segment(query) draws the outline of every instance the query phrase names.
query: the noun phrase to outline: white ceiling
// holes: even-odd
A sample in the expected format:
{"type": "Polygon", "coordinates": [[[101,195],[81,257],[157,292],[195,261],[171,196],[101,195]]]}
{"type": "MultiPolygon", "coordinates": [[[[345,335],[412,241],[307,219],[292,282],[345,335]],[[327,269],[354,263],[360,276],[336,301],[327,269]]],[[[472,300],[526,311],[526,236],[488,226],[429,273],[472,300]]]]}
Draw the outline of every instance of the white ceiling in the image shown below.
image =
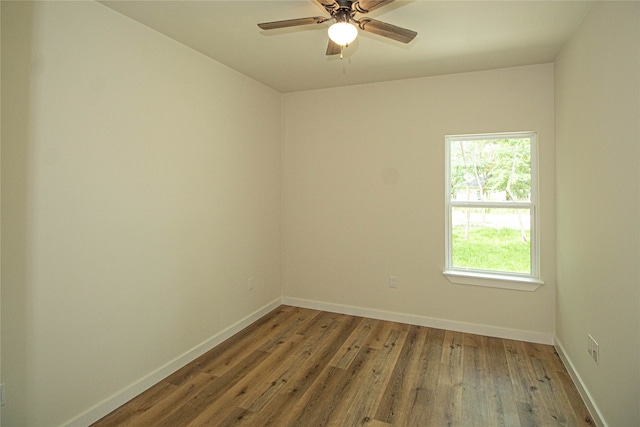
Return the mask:
{"type": "Polygon", "coordinates": [[[288,92],[375,82],[552,62],[562,46],[573,34],[591,6],[591,1],[454,1],[400,0],[371,12],[367,16],[418,32],[418,36],[408,45],[361,31],[357,39],[344,52],[344,59],[325,55],[329,22],[294,28],[265,31],[258,28],[257,23],[314,16],[328,16],[314,0],[284,0],[172,1],[160,0],[116,1],[106,0],[101,3],[281,92],[288,92]]]}

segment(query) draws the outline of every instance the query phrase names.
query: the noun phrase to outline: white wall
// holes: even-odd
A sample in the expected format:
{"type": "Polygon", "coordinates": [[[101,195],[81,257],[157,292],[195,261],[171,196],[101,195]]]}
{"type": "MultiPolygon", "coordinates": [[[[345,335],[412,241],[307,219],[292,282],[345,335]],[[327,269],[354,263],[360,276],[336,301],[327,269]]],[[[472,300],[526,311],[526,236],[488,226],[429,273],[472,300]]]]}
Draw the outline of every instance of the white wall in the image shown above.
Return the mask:
{"type": "Polygon", "coordinates": [[[67,421],[280,297],[280,94],[94,2],[2,2],[2,378],[7,388],[7,404],[2,410],[6,426],[51,426],[67,421]],[[247,292],[246,278],[255,276],[255,291],[247,292]]]}
{"type": "Polygon", "coordinates": [[[603,2],[595,4],[572,40],[563,50],[556,63],[557,249],[558,257],[557,338],[605,421],[610,426],[640,426],[640,174],[640,2],[603,2]],[[587,334],[591,334],[599,342],[601,360],[597,365],[586,352],[587,334]]]}
{"type": "Polygon", "coordinates": [[[283,294],[288,298],[349,306],[381,312],[393,312],[421,318],[450,321],[463,328],[471,324],[486,326],[483,332],[552,339],[555,324],[555,235],[553,65],[542,65],[296,93],[284,95],[283,191],[283,294]],[[528,292],[451,284],[444,276],[444,137],[448,134],[524,131],[538,131],[540,171],[541,267],[545,285],[534,292],[528,292]],[[398,289],[390,289],[387,282],[390,275],[398,276],[398,289]]]}

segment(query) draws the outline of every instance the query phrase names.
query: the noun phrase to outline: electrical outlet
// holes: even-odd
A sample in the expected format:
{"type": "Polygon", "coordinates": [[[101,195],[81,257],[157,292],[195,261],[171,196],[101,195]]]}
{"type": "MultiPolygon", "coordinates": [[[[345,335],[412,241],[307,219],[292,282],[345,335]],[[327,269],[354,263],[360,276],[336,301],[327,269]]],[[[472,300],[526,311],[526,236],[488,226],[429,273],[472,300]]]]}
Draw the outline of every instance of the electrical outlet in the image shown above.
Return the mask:
{"type": "Polygon", "coordinates": [[[253,277],[249,277],[247,281],[247,288],[249,291],[253,290],[254,283],[254,279],[253,277]]]}
{"type": "Polygon", "coordinates": [[[392,288],[397,288],[397,281],[398,281],[396,276],[389,276],[389,287],[392,288]]]}

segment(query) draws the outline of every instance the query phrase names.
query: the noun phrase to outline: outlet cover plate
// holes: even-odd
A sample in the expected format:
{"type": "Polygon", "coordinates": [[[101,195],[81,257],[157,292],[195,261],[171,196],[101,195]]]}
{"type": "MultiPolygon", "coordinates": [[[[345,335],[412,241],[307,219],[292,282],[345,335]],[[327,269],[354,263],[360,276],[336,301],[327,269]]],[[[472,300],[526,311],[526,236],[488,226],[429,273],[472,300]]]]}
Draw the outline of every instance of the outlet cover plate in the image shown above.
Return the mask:
{"type": "Polygon", "coordinates": [[[397,288],[397,283],[398,281],[397,276],[389,276],[389,287],[392,288],[397,288]]]}

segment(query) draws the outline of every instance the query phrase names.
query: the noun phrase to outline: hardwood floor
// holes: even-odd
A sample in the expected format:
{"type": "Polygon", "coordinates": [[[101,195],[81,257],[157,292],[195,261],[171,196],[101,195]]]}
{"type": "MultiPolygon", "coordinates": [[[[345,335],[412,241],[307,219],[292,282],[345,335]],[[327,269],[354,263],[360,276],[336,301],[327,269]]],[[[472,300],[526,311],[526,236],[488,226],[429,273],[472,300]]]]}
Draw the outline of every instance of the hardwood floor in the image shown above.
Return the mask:
{"type": "Polygon", "coordinates": [[[282,306],[97,422],[93,426],[349,426],[507,426],[594,426],[586,408],[553,347],[549,346],[475,335],[286,306],[282,306]]]}

